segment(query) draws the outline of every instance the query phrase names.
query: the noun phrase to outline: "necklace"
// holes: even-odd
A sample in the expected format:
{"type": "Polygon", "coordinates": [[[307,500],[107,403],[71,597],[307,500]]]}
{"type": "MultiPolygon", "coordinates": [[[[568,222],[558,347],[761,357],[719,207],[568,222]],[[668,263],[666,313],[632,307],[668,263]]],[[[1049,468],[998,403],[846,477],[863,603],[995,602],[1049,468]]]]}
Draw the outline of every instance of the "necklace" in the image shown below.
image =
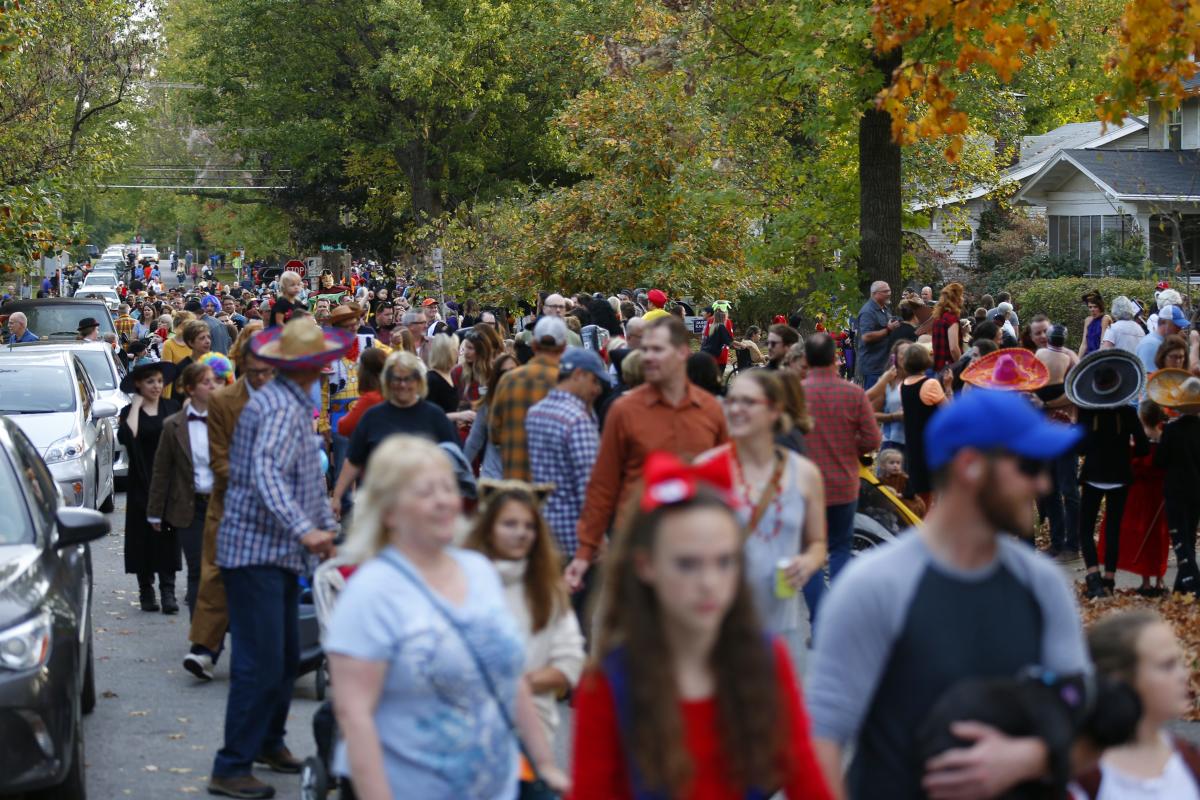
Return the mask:
{"type": "Polygon", "coordinates": [[[774,448],[775,466],[771,477],[760,495],[757,503],[752,502],[751,487],[745,476],[745,472],[735,444],[730,444],[732,462],[741,500],[747,508],[753,509],[747,526],[748,535],[768,541],[775,540],[780,534],[783,522],[782,509],[782,486],[785,462],[783,454],[778,448],[774,448]],[[773,524],[769,533],[759,530],[760,525],[767,515],[768,508],[774,508],[773,524]]]}

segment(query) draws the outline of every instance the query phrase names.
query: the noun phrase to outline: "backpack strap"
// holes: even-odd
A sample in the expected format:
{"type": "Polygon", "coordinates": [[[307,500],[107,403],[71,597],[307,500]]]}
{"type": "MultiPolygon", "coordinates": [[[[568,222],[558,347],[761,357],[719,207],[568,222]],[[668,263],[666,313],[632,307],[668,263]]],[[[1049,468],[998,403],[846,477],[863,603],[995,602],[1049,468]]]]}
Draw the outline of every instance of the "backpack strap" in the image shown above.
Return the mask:
{"type": "Polygon", "coordinates": [[[1102,778],[1102,773],[1098,764],[1089,770],[1074,777],[1073,781],[1076,786],[1085,793],[1088,800],[1098,800],[1102,778]]]}

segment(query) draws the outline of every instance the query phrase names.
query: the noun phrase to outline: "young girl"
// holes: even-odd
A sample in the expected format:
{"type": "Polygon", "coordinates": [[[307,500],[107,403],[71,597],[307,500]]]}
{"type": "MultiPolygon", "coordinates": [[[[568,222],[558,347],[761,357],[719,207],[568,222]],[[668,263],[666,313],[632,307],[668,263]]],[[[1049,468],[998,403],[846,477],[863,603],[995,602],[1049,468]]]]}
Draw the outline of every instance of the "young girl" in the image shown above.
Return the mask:
{"type": "Polygon", "coordinates": [[[1093,625],[1088,635],[1089,648],[1097,672],[1127,682],[1139,695],[1143,711],[1136,738],[1128,744],[1106,750],[1097,769],[1077,778],[1071,790],[1074,800],[1200,800],[1200,782],[1197,777],[1200,755],[1193,746],[1168,734],[1166,725],[1190,710],[1189,674],[1180,645],[1170,626],[1157,613],[1139,610],[1110,616],[1093,625]]]}
{"type": "Polygon", "coordinates": [[[559,556],[547,524],[539,511],[535,487],[520,481],[485,481],[480,482],[481,498],[485,505],[466,543],[468,548],[480,551],[491,559],[501,577],[508,606],[526,643],[524,676],[531,689],[536,707],[548,740],[553,742],[559,720],[556,700],[577,684],[584,665],[584,639],[572,609],[562,580],[559,556]]]}
{"type": "Polygon", "coordinates": [[[880,451],[876,459],[875,470],[876,477],[880,480],[881,485],[892,491],[909,509],[922,518],[927,509],[923,500],[919,497],[905,498],[908,488],[909,476],[904,470],[904,456],[898,449],[886,448],[880,451]]]}
{"type": "Polygon", "coordinates": [[[765,636],[743,575],[743,532],[729,503],[734,502],[728,459],[716,459],[692,468],[665,453],[654,453],[646,460],[640,509],[614,543],[608,558],[602,623],[594,663],[576,693],[576,730],[573,759],[575,800],[627,800],[665,796],[684,800],[766,798],[781,786],[787,798],[831,798],[811,745],[809,725],[785,646],[765,636]]]}

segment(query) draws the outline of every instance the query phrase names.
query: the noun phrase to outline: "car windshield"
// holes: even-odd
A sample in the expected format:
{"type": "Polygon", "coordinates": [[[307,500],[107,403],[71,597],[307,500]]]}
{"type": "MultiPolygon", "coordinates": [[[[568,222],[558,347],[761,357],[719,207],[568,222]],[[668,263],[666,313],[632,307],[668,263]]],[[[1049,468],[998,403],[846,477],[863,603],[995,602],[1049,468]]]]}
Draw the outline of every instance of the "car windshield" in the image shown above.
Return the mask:
{"type": "Polygon", "coordinates": [[[106,391],[116,389],[117,385],[109,358],[104,352],[94,349],[78,349],[72,351],[82,362],[96,389],[100,391],[106,391]]]}
{"type": "Polygon", "coordinates": [[[55,335],[76,334],[79,323],[82,319],[90,317],[96,319],[100,324],[100,332],[115,332],[107,309],[94,303],[84,303],[61,302],[52,304],[37,304],[23,305],[17,309],[26,314],[29,329],[39,336],[44,337],[55,335]]]}
{"type": "MultiPolygon", "coordinates": [[[[29,514],[17,510],[26,508],[26,499],[8,458],[0,456],[0,508],[7,510],[0,522],[0,546],[33,542],[35,537],[29,514]]],[[[34,477],[30,475],[30,479],[36,485],[34,477]]]]}
{"type": "Polygon", "coordinates": [[[93,285],[110,286],[115,286],[118,281],[115,273],[105,272],[103,273],[97,273],[89,274],[85,280],[84,284],[86,288],[93,285]]]}
{"type": "Polygon", "coordinates": [[[0,414],[47,413],[69,412],[75,410],[76,402],[70,371],[62,365],[22,364],[11,364],[0,361],[0,414]]]}

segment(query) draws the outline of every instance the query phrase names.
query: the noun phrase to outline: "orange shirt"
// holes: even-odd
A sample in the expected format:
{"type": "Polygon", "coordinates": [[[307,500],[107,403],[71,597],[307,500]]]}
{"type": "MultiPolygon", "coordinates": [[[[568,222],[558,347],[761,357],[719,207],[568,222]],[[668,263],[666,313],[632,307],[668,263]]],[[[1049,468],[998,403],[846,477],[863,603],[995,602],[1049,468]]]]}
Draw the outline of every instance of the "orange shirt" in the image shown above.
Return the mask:
{"type": "Polygon", "coordinates": [[[716,398],[689,382],[686,396],[677,407],[669,405],[656,387],[645,384],[632,390],[614,402],[606,417],[596,463],[593,467],[577,529],[579,544],[576,557],[592,560],[619,508],[623,508],[640,484],[644,462],[649,453],[660,450],[672,453],[684,460],[689,460],[729,439],[724,413],[716,398]]]}

